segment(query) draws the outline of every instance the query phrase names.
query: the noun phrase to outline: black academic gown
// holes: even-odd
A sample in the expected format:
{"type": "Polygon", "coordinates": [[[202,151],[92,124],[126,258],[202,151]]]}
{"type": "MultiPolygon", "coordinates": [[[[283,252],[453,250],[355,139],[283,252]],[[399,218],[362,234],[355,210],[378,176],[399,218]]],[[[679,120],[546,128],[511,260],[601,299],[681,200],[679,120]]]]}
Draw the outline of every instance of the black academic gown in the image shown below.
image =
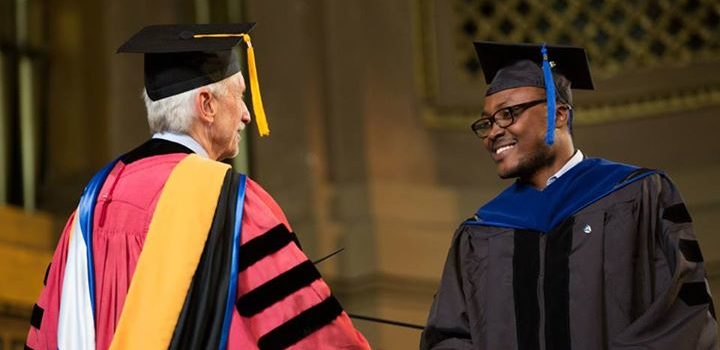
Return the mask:
{"type": "MultiPolygon", "coordinates": [[[[421,349],[675,349],[714,349],[718,347],[715,315],[705,276],[703,260],[686,207],[672,182],[662,174],[632,167],[613,176],[604,176],[602,167],[591,167],[599,180],[588,179],[583,185],[583,172],[575,168],[559,179],[570,185],[560,200],[536,203],[540,209],[548,212],[523,219],[523,212],[516,213],[516,220],[502,217],[507,209],[520,201],[521,196],[489,209],[502,209],[483,217],[482,208],[476,217],[463,223],[455,233],[438,290],[421,341],[421,349]],[[579,191],[607,178],[606,188],[592,195],[579,191]],[[568,209],[566,204],[579,196],[586,198],[568,209]],[[558,212],[565,212],[551,220],[544,220],[558,212]]],[[[586,160],[576,167],[588,169],[586,160]]]]}

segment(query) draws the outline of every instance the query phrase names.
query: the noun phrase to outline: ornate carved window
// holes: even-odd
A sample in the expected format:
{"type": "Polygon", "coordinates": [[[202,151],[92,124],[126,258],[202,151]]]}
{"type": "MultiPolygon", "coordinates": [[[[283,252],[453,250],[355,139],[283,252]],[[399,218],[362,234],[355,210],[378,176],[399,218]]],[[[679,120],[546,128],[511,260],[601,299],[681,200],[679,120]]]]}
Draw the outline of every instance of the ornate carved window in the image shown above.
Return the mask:
{"type": "Polygon", "coordinates": [[[603,0],[576,1],[566,0],[509,0],[501,2],[486,0],[421,0],[419,28],[422,41],[422,60],[424,67],[425,95],[431,108],[426,118],[432,125],[465,125],[479,110],[485,86],[472,43],[478,40],[509,42],[549,43],[582,46],[587,49],[597,90],[591,93],[577,92],[578,123],[597,123],[621,119],[651,116],[676,111],[690,110],[709,105],[720,105],[720,3],[713,0],[651,0],[647,1],[603,0]]]}

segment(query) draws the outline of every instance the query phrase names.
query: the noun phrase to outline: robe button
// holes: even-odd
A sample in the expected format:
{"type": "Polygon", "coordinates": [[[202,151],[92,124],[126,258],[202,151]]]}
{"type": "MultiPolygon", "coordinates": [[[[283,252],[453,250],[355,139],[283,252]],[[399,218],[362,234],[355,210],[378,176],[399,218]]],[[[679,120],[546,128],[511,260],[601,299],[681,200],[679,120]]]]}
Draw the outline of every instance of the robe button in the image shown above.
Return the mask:
{"type": "Polygon", "coordinates": [[[588,234],[592,232],[592,230],[591,226],[586,224],[583,230],[584,233],[588,234]]]}

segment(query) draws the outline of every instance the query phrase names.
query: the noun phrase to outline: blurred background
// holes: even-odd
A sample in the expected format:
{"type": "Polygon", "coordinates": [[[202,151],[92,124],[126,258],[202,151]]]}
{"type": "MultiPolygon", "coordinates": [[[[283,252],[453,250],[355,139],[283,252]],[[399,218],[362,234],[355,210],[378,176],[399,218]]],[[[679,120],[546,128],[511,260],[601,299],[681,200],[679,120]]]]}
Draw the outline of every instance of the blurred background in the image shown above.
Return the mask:
{"type": "MultiPolygon", "coordinates": [[[[544,0],[340,0],[123,0],[0,0],[0,350],[23,348],[31,310],[41,288],[45,270],[67,215],[73,210],[84,185],[100,167],[149,137],[142,100],[142,55],[115,54],[116,48],[143,26],[162,23],[258,22],[253,34],[263,98],[273,135],[259,140],[252,125],[235,166],[261,183],[284,208],[308,255],[315,260],[342,246],[346,250],[319,266],[348,312],[424,325],[455,227],[510,183],[497,179],[492,162],[468,126],[481,112],[485,86],[471,43],[476,40],[569,44],[587,47],[597,91],[575,94],[575,143],[585,154],[665,170],[678,185],[692,214],[716,298],[720,295],[720,237],[715,234],[720,224],[720,116],[720,2],[713,0],[544,0]]],[[[412,349],[418,347],[420,331],[357,320],[353,321],[376,349],[412,349]]]]}

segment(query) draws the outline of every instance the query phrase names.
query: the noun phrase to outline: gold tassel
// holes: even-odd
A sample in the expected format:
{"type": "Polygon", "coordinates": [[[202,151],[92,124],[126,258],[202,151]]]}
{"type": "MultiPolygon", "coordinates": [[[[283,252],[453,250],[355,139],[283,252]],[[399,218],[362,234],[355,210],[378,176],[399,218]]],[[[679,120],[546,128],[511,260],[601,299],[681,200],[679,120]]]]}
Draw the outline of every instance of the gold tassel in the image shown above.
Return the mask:
{"type": "Polygon", "coordinates": [[[260,136],[268,136],[270,132],[261,97],[257,72],[256,68],[254,51],[249,34],[195,34],[193,38],[218,38],[241,37],[246,44],[247,48],[247,55],[251,95],[252,95],[253,106],[256,122],[260,136]]]}
{"type": "Polygon", "coordinates": [[[250,36],[247,34],[243,34],[242,37],[247,46],[247,52],[248,66],[250,78],[251,91],[253,106],[256,122],[260,136],[267,136],[270,132],[262,101],[261,97],[258,77],[256,68],[254,50],[252,46],[250,36]]]}

